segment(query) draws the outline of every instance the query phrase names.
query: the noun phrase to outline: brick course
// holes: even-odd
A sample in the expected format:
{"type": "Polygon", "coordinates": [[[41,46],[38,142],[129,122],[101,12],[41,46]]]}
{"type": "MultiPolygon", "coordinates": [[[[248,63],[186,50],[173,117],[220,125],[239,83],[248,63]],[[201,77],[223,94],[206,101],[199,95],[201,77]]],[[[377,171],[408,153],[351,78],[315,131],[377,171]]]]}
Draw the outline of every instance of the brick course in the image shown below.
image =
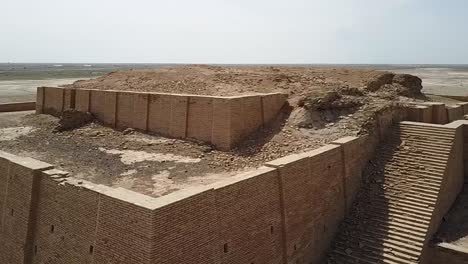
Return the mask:
{"type": "Polygon", "coordinates": [[[36,112],[58,115],[65,109],[73,108],[80,111],[91,112],[99,120],[108,125],[122,129],[128,127],[176,138],[186,138],[213,144],[220,149],[227,150],[231,149],[244,138],[276,117],[286,101],[286,95],[277,93],[257,95],[223,97],[176,94],[130,92],[103,90],[64,89],[60,88],[42,87],[38,88],[37,99],[38,105],[36,112]]]}

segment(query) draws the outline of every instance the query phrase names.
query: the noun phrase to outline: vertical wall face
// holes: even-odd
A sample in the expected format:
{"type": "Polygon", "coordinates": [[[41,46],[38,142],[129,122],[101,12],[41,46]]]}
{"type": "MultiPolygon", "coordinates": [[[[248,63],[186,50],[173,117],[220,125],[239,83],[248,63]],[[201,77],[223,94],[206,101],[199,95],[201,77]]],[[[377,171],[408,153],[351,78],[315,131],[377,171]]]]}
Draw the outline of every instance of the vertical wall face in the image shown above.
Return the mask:
{"type": "Polygon", "coordinates": [[[94,242],[96,229],[99,194],[83,188],[78,188],[68,185],[58,185],[58,183],[50,178],[47,171],[42,178],[40,183],[39,196],[39,201],[37,205],[37,221],[35,224],[35,232],[33,254],[33,263],[92,263],[95,244],[94,242]]]}
{"type": "MultiPolygon", "coordinates": [[[[266,124],[263,120],[262,111],[262,98],[257,96],[253,96],[249,97],[242,98],[242,114],[244,123],[243,128],[246,133],[244,134],[248,134],[252,131],[256,130],[259,126],[259,124],[266,124]]],[[[283,106],[286,99],[281,100],[281,98],[276,98],[274,110],[276,110],[273,115],[276,117],[279,111],[283,106]]]]}
{"type": "Polygon", "coordinates": [[[465,182],[468,183],[468,125],[464,125],[463,128],[463,150],[464,168],[465,182]]]}
{"type": "Polygon", "coordinates": [[[91,91],[89,90],[85,90],[77,89],[75,92],[75,109],[79,111],[85,112],[89,112],[90,110],[90,97],[91,91]]]}
{"type": "Polygon", "coordinates": [[[43,108],[42,112],[47,114],[56,115],[60,115],[64,108],[64,89],[60,88],[43,87],[43,95],[44,93],[43,102],[43,108]]]}
{"type": "Polygon", "coordinates": [[[116,116],[117,114],[116,123],[116,127],[120,128],[124,128],[133,127],[134,109],[135,105],[134,100],[133,93],[126,93],[122,92],[117,94],[117,111],[116,116]]]}
{"type": "Polygon", "coordinates": [[[171,109],[171,96],[162,94],[149,94],[148,125],[148,131],[153,132],[159,133],[163,135],[170,135],[171,109]]]}
{"type": "Polygon", "coordinates": [[[96,232],[96,244],[95,263],[151,263],[151,247],[153,239],[152,221],[153,217],[152,210],[121,200],[101,194],[100,199],[98,215],[98,220],[96,232]]]}
{"type": "Polygon", "coordinates": [[[58,115],[65,109],[75,109],[79,111],[90,112],[99,120],[108,125],[119,128],[133,128],[145,131],[159,133],[163,135],[178,138],[188,138],[213,144],[220,149],[229,150],[252,132],[275,118],[285,103],[287,96],[283,94],[270,94],[243,96],[223,97],[171,94],[164,94],[102,90],[91,90],[42,87],[38,89],[36,112],[58,115]]]}
{"type": "Polygon", "coordinates": [[[63,110],[75,109],[75,102],[76,101],[75,94],[75,89],[67,88],[65,88],[63,92],[64,92],[63,99],[64,100],[63,105],[63,110]]]}
{"type": "Polygon", "coordinates": [[[116,108],[116,99],[117,93],[115,92],[104,91],[92,90],[90,93],[90,112],[94,114],[99,120],[108,125],[115,126],[116,108]]]}
{"type": "Polygon", "coordinates": [[[176,193],[165,198],[180,200],[164,206],[155,209],[153,215],[154,217],[153,222],[152,263],[164,264],[187,263],[185,264],[214,263],[218,263],[218,257],[221,253],[223,249],[218,239],[218,229],[216,211],[215,195],[213,190],[190,191],[186,190],[183,195],[183,199],[178,198],[176,193]]]}
{"type": "Polygon", "coordinates": [[[233,99],[215,98],[213,100],[213,117],[212,138],[211,140],[214,145],[218,146],[223,149],[229,149],[231,146],[231,135],[232,131],[231,124],[231,115],[232,111],[231,106],[233,99]]]}
{"type": "Polygon", "coordinates": [[[448,122],[450,122],[458,120],[463,119],[463,109],[461,105],[456,105],[458,106],[447,106],[447,110],[448,122]]]}
{"type": "Polygon", "coordinates": [[[9,161],[7,172],[8,170],[5,192],[6,196],[2,197],[4,200],[2,215],[2,230],[1,234],[3,247],[0,259],[2,263],[22,263],[28,253],[25,247],[28,236],[29,219],[31,207],[33,180],[33,171],[29,170],[9,161]]]}
{"type": "Polygon", "coordinates": [[[148,105],[148,94],[140,93],[129,93],[121,92],[117,94],[116,126],[119,128],[133,128],[145,131],[147,130],[147,126],[146,121],[147,121],[148,105]]]}
{"type": "Polygon", "coordinates": [[[31,242],[34,233],[31,227],[35,219],[35,215],[34,211],[37,197],[35,191],[38,171],[50,167],[48,164],[25,158],[24,159],[14,156],[8,156],[0,152],[0,181],[0,220],[0,263],[22,263],[30,261],[32,250],[32,246],[31,242]]]}
{"type": "Polygon", "coordinates": [[[343,164],[341,146],[328,145],[313,151],[298,155],[293,155],[268,163],[271,166],[278,167],[283,188],[283,193],[287,256],[289,263],[317,263],[327,249],[340,221],[344,218],[345,205],[343,185],[343,164]]]}
{"type": "Polygon", "coordinates": [[[365,154],[366,152],[361,149],[368,143],[366,137],[346,137],[331,143],[342,146],[343,157],[344,177],[345,181],[344,186],[345,192],[346,206],[347,212],[351,208],[354,201],[355,197],[361,186],[362,176],[362,172],[364,167],[368,160],[365,154]]]}
{"type": "Polygon", "coordinates": [[[283,107],[286,96],[283,94],[275,94],[267,96],[262,96],[263,116],[263,120],[265,123],[269,122],[274,119],[281,108],[283,107]]]}
{"type": "Polygon", "coordinates": [[[178,138],[183,138],[187,137],[187,124],[188,108],[189,96],[176,95],[171,97],[170,130],[170,136],[178,138]]]}
{"type": "Polygon", "coordinates": [[[212,138],[213,116],[213,98],[207,97],[190,97],[188,105],[187,128],[187,137],[197,139],[206,142],[210,142],[212,138]]]}
{"type": "Polygon", "coordinates": [[[44,87],[38,87],[36,93],[36,114],[41,114],[43,113],[44,97],[44,87]]]}
{"type": "Polygon", "coordinates": [[[256,172],[218,186],[215,190],[216,196],[216,204],[219,234],[219,242],[217,248],[221,255],[221,263],[228,264],[260,263],[277,264],[282,263],[283,253],[283,233],[279,179],[275,169],[263,167],[257,170],[256,172]]]}

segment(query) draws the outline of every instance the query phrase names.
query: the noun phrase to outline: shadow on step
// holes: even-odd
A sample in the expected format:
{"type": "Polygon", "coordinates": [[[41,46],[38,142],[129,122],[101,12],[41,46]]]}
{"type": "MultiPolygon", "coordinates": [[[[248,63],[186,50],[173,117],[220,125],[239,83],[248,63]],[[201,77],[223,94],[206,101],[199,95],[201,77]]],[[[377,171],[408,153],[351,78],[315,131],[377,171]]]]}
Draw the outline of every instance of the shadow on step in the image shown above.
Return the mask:
{"type": "Polygon", "coordinates": [[[417,263],[423,246],[426,231],[430,222],[430,213],[427,207],[432,203],[431,199],[421,196],[420,191],[421,185],[424,180],[418,173],[420,165],[417,158],[413,158],[415,143],[401,136],[400,128],[394,128],[386,140],[380,144],[376,151],[375,158],[369,161],[363,173],[363,180],[361,189],[357,195],[353,206],[343,222],[332,244],[326,263],[417,263]]]}

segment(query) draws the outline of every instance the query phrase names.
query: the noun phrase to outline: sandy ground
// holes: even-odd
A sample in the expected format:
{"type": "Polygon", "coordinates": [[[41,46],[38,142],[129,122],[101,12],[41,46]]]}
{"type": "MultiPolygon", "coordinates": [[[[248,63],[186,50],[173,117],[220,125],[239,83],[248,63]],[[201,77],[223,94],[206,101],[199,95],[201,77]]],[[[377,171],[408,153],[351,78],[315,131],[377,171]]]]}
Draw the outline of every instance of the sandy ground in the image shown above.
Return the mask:
{"type": "Polygon", "coordinates": [[[252,134],[231,151],[223,152],[204,144],[166,138],[156,135],[146,135],[135,132],[125,133],[93,123],[71,131],[54,132],[59,120],[48,115],[18,114],[0,114],[0,150],[33,157],[56,165],[61,169],[71,172],[72,176],[111,186],[119,186],[157,197],[188,186],[210,183],[235,174],[261,166],[266,162],[295,153],[311,150],[345,136],[355,136],[366,132],[374,126],[376,113],[394,107],[398,103],[416,100],[406,96],[409,91],[420,99],[425,97],[419,93],[421,80],[412,76],[388,77],[387,73],[367,70],[328,68],[276,67],[239,67],[185,66],[152,70],[137,70],[114,73],[94,80],[77,82],[73,86],[77,88],[90,87],[94,88],[220,95],[281,91],[289,94],[288,103],[271,123],[252,134]]]}
{"type": "Polygon", "coordinates": [[[76,79],[50,79],[46,80],[14,80],[0,81],[0,103],[18,102],[29,101],[35,101],[36,97],[36,91],[37,87],[42,86],[51,86],[53,87],[72,83],[78,80],[76,79]]]}
{"type": "Polygon", "coordinates": [[[423,80],[423,85],[424,87],[423,92],[429,94],[441,95],[464,96],[468,96],[468,69],[444,68],[414,68],[412,69],[401,69],[393,70],[393,72],[400,73],[406,73],[418,76],[423,80]]]}
{"type": "Polygon", "coordinates": [[[19,155],[32,157],[55,165],[60,169],[70,172],[71,176],[110,186],[125,188],[156,197],[190,186],[205,185],[250,169],[258,163],[248,161],[248,157],[242,157],[232,153],[225,153],[214,150],[207,146],[184,141],[143,134],[135,132],[125,133],[101,126],[95,122],[75,130],[58,133],[52,132],[57,124],[58,119],[47,115],[36,115],[29,111],[13,113],[0,113],[0,150],[19,155]]]}

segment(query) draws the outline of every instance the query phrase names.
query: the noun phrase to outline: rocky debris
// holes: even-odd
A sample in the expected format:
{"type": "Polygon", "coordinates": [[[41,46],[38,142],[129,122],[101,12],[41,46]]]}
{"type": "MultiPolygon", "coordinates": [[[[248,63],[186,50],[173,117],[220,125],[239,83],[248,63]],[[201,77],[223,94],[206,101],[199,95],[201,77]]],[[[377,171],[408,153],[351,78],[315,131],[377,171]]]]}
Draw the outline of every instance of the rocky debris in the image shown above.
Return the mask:
{"type": "Polygon", "coordinates": [[[322,110],[339,109],[343,109],[361,106],[363,103],[363,98],[357,98],[353,96],[343,96],[338,90],[327,92],[324,96],[318,97],[310,96],[306,96],[300,101],[300,105],[304,107],[305,109],[310,110],[322,110]]]}
{"type": "Polygon", "coordinates": [[[395,74],[385,72],[387,73],[383,73],[372,78],[367,82],[367,90],[374,92],[375,91],[379,90],[382,86],[387,84],[391,84],[395,75],[395,74]]]}
{"type": "Polygon", "coordinates": [[[402,74],[384,73],[371,79],[367,84],[367,90],[373,92],[381,90],[388,92],[385,94],[387,98],[391,98],[397,95],[405,96],[410,97],[416,97],[421,95],[422,85],[422,81],[419,77],[407,74],[402,74]]]}
{"type": "Polygon", "coordinates": [[[135,129],[131,128],[127,128],[121,132],[125,135],[133,134],[135,131],[135,129]]]}
{"type": "Polygon", "coordinates": [[[407,74],[396,74],[393,78],[392,84],[399,84],[400,86],[398,92],[399,95],[409,96],[418,95],[420,94],[423,87],[422,85],[422,81],[419,77],[407,74]]]}
{"type": "Polygon", "coordinates": [[[79,110],[69,109],[71,110],[67,110],[63,111],[58,122],[58,124],[55,128],[54,131],[58,132],[62,132],[62,131],[75,129],[83,126],[93,121],[94,119],[93,115],[91,113],[78,111],[79,110]]]}

